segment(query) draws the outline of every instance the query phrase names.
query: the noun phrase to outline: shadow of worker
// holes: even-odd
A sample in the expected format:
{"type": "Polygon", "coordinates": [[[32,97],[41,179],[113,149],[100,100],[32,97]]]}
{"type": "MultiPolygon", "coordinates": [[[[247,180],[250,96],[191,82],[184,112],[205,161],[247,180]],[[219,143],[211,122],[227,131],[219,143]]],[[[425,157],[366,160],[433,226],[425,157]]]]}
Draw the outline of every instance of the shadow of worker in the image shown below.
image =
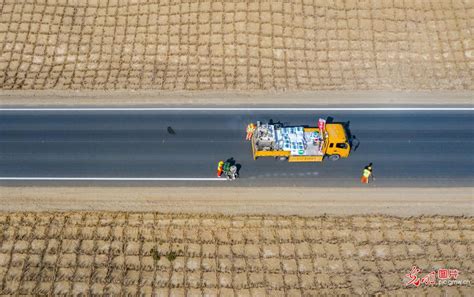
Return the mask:
{"type": "Polygon", "coordinates": [[[230,158],[225,161],[225,162],[230,164],[230,166],[234,166],[236,163],[236,162],[233,157],[230,158]]]}

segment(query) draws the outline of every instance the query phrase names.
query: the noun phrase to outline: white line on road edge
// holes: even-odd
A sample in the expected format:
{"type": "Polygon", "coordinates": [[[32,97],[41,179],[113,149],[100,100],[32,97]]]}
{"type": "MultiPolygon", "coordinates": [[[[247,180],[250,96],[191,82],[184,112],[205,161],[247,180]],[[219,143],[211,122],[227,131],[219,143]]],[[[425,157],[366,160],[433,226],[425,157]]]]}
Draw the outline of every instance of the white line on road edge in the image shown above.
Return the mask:
{"type": "Polygon", "coordinates": [[[54,181],[226,181],[226,178],[131,178],[109,177],[0,177],[0,180],[15,180],[19,181],[23,180],[54,181]]]}
{"type": "Polygon", "coordinates": [[[218,107],[214,108],[0,108],[0,111],[474,111],[474,108],[462,108],[452,107],[440,108],[435,107],[431,108],[415,107],[399,108],[395,107],[391,108],[274,108],[270,107],[256,108],[223,108],[218,107]]]}

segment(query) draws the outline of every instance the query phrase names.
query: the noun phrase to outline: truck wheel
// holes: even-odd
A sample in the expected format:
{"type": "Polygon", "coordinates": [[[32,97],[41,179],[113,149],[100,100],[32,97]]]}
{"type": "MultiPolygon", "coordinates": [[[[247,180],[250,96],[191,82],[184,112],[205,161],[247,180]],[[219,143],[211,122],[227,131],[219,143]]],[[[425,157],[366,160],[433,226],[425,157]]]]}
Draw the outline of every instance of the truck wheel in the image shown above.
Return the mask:
{"type": "Polygon", "coordinates": [[[279,161],[286,161],[287,159],[287,157],[277,157],[279,161]]]}
{"type": "Polygon", "coordinates": [[[334,155],[330,155],[329,158],[330,160],[335,161],[339,160],[340,159],[340,155],[336,154],[334,155]]]}

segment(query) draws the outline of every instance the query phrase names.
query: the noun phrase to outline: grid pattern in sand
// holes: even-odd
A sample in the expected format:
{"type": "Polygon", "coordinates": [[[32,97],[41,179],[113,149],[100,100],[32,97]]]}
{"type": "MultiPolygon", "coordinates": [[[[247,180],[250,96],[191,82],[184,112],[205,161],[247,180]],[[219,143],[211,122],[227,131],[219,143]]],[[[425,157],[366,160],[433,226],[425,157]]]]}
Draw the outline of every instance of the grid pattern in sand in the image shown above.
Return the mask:
{"type": "Polygon", "coordinates": [[[298,296],[371,294],[382,292],[436,295],[468,295],[473,292],[469,286],[436,287],[409,289],[404,287],[404,276],[416,264],[426,272],[439,268],[458,268],[461,272],[459,279],[470,280],[474,269],[473,254],[474,218],[450,217],[415,217],[407,219],[378,216],[324,217],[241,216],[193,215],[182,214],[93,212],[89,213],[0,213],[0,294],[133,294],[155,294],[159,296],[200,296],[204,294],[226,296],[298,296]],[[151,251],[155,247],[162,254],[172,251],[177,251],[177,258],[171,262],[163,257],[155,263],[151,251]]]}
{"type": "Polygon", "coordinates": [[[452,0],[431,0],[409,1],[404,0],[342,1],[313,0],[285,1],[206,1],[112,0],[108,1],[24,0],[2,0],[0,6],[0,88],[5,89],[148,89],[173,90],[304,90],[387,89],[394,90],[422,89],[473,90],[472,79],[474,49],[472,38],[474,11],[474,1],[452,0]]]}

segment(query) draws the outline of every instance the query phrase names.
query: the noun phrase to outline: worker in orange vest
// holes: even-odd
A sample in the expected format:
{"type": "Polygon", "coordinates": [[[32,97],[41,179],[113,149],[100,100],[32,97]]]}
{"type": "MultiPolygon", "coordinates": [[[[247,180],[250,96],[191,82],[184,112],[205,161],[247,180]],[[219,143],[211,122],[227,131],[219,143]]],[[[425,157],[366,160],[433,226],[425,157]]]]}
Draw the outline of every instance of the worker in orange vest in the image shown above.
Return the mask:
{"type": "Polygon", "coordinates": [[[219,161],[218,163],[217,172],[217,176],[220,177],[221,177],[223,171],[224,161],[219,161]]]}
{"type": "Polygon", "coordinates": [[[369,182],[369,179],[371,176],[373,181],[372,167],[372,163],[369,164],[369,165],[364,168],[363,173],[361,179],[361,183],[366,184],[370,183],[369,182]]]}
{"type": "Polygon", "coordinates": [[[251,124],[248,124],[247,129],[247,133],[246,140],[251,140],[252,137],[254,132],[256,129],[255,125],[253,123],[249,123],[251,124]]]}

